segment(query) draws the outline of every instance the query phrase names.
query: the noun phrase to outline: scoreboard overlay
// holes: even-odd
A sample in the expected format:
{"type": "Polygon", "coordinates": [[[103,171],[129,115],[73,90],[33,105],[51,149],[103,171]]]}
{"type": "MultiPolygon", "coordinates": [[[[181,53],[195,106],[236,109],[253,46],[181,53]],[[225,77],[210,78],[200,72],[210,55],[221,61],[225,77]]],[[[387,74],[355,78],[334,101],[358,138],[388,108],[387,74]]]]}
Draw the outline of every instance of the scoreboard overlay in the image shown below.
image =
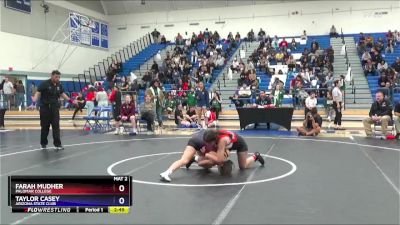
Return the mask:
{"type": "Polygon", "coordinates": [[[12,212],[19,213],[129,213],[129,207],[132,206],[132,180],[131,176],[8,176],[8,206],[12,207],[12,212]]]}

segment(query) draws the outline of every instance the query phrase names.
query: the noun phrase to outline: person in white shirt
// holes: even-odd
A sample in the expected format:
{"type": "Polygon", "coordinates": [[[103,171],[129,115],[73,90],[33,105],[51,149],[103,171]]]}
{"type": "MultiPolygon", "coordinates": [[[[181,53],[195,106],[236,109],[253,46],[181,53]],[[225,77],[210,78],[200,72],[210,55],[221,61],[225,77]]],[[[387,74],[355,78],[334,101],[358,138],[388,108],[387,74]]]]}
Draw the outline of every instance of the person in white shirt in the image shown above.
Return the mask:
{"type": "Polygon", "coordinates": [[[218,58],[216,60],[216,66],[219,67],[223,67],[225,62],[224,56],[223,58],[222,55],[218,55],[218,58]]]}
{"type": "Polygon", "coordinates": [[[369,52],[367,51],[365,51],[362,55],[361,60],[362,58],[362,65],[364,66],[366,62],[372,58],[369,52]]]}
{"type": "Polygon", "coordinates": [[[231,70],[237,72],[239,72],[240,68],[239,70],[239,62],[236,57],[235,59],[234,57],[234,59],[231,66],[231,70]]]}
{"type": "Polygon", "coordinates": [[[314,91],[313,90],[307,98],[306,97],[305,104],[305,115],[306,117],[307,113],[311,111],[311,110],[317,106],[317,100],[316,95],[314,91]]]}
{"type": "MultiPolygon", "coordinates": [[[[99,88],[98,86],[98,91],[96,95],[96,100],[98,103],[97,107],[107,107],[108,105],[108,96],[105,90],[100,86],[99,88]]],[[[105,117],[107,113],[108,112],[102,112],[100,116],[105,117]]]]}
{"type": "Polygon", "coordinates": [[[342,109],[343,95],[341,90],[340,89],[340,81],[338,80],[337,79],[334,83],[334,88],[332,91],[333,103],[333,107],[335,111],[335,118],[334,120],[335,130],[345,130],[341,127],[342,109]]]}
{"type": "Polygon", "coordinates": [[[5,81],[3,87],[3,94],[4,108],[10,110],[11,108],[10,102],[12,95],[14,92],[14,87],[12,83],[12,82],[9,81],[8,77],[5,77],[5,81]]]}

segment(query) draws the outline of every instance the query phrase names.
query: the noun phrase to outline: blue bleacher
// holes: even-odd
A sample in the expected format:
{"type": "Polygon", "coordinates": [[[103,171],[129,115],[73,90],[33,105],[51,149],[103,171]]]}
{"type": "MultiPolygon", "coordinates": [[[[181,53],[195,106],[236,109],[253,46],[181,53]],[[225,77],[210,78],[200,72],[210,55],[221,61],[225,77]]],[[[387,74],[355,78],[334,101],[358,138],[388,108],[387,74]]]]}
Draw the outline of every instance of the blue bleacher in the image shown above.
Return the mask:
{"type": "Polygon", "coordinates": [[[141,65],[142,65],[150,59],[155,55],[156,55],[158,51],[163,49],[167,47],[167,45],[165,44],[152,44],[146,48],[136,55],[124,63],[123,64],[122,69],[121,76],[128,76],[132,70],[133,71],[139,69],[141,65]]]}
{"type": "MultiPolygon", "coordinates": [[[[394,53],[388,53],[382,52],[382,57],[387,63],[390,66],[395,62],[397,57],[400,57],[400,45],[398,45],[394,47],[394,53]]],[[[376,98],[375,97],[376,92],[381,89],[380,88],[378,82],[379,77],[377,76],[367,76],[367,79],[371,94],[372,99],[376,98]]],[[[378,38],[382,38],[384,42],[384,49],[385,49],[387,45],[386,38],[386,33],[365,33],[364,35],[365,37],[370,36],[374,37],[374,41],[378,41],[378,38]]],[[[360,35],[361,34],[349,34],[343,36],[349,37],[353,37],[356,43],[358,43],[360,35]]],[[[393,98],[394,102],[398,102],[400,99],[400,97],[398,93],[394,93],[393,98]]],[[[361,60],[361,55],[359,55],[359,56],[361,60]]]]}

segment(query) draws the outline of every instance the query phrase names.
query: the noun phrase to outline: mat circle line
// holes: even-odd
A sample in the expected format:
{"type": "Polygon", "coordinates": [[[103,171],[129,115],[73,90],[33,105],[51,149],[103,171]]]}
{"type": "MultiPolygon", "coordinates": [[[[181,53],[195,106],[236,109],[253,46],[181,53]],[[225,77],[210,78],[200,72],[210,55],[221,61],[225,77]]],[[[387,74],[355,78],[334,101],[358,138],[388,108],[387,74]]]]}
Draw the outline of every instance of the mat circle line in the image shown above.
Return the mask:
{"type": "MultiPolygon", "coordinates": [[[[279,160],[284,162],[288,164],[292,167],[290,171],[282,175],[266,179],[252,181],[240,182],[229,183],[211,184],[186,184],[166,183],[162,183],[146,181],[132,179],[133,184],[134,183],[146,184],[151,185],[161,186],[184,187],[213,187],[230,186],[234,186],[250,184],[255,184],[282,179],[291,175],[297,170],[297,165],[292,162],[288,160],[274,156],[264,154],[260,154],[265,157],[279,160]]],[[[116,176],[116,174],[111,170],[116,166],[127,161],[156,156],[170,155],[177,154],[182,154],[182,152],[169,152],[165,153],[159,153],[137,156],[121,160],[114,163],[110,165],[107,169],[108,174],[112,176],[116,176]]],[[[253,153],[248,153],[251,154],[253,153]]]]}

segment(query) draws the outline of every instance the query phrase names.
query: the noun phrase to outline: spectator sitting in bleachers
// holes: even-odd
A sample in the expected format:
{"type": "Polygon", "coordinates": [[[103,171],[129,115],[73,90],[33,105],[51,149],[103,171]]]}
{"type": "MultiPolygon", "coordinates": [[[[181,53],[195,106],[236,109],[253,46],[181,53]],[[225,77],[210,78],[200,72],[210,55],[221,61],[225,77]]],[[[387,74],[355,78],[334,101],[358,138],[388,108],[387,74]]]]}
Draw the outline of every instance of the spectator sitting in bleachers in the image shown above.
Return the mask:
{"type": "Polygon", "coordinates": [[[248,34],[247,35],[248,41],[252,42],[255,41],[255,35],[252,28],[249,33],[248,31],[248,34]]]}
{"type": "Polygon", "coordinates": [[[397,73],[400,73],[400,57],[397,57],[396,60],[391,66],[397,73]]]}
{"type": "Polygon", "coordinates": [[[251,88],[248,86],[247,85],[245,82],[239,89],[238,92],[239,97],[242,98],[250,98],[252,94],[251,92],[251,88]]]}
{"type": "Polygon", "coordinates": [[[235,41],[239,42],[241,38],[240,34],[238,31],[235,36],[235,41]]]}
{"type": "Polygon", "coordinates": [[[394,44],[397,45],[397,43],[400,43],[400,32],[399,32],[396,30],[395,29],[394,36],[394,44]]]}
{"type": "Polygon", "coordinates": [[[162,35],[161,38],[160,43],[162,44],[166,44],[167,43],[166,39],[164,35],[162,35]]]}
{"type": "Polygon", "coordinates": [[[290,55],[288,59],[286,61],[286,65],[288,65],[288,67],[289,71],[293,71],[296,67],[296,61],[293,56],[294,55],[290,55]]]}
{"type": "Polygon", "coordinates": [[[371,60],[372,58],[369,52],[365,50],[363,54],[362,55],[361,60],[363,61],[361,61],[363,66],[369,61],[367,60],[371,60]]]}
{"type": "Polygon", "coordinates": [[[276,61],[281,63],[284,62],[284,53],[282,51],[278,51],[280,52],[276,53],[275,57],[276,61]]]}
{"type": "Polygon", "coordinates": [[[393,53],[394,53],[394,42],[393,40],[389,40],[387,43],[387,46],[385,50],[385,53],[390,53],[388,52],[393,53]]]}
{"type": "Polygon", "coordinates": [[[175,39],[177,45],[183,45],[184,44],[182,35],[179,33],[178,33],[175,39]]]}
{"type": "Polygon", "coordinates": [[[378,63],[377,68],[379,73],[384,72],[386,72],[387,68],[388,70],[388,65],[385,60],[382,60],[382,61],[378,63]]]}
{"type": "Polygon", "coordinates": [[[260,30],[258,33],[258,40],[261,41],[265,38],[266,33],[265,32],[261,27],[260,30]]]}
{"type": "Polygon", "coordinates": [[[364,67],[364,72],[365,76],[374,76],[376,75],[376,71],[374,63],[370,60],[368,60],[364,67]]]}
{"type": "Polygon", "coordinates": [[[379,53],[383,51],[384,49],[384,42],[382,38],[383,37],[379,37],[378,39],[374,44],[374,49],[378,51],[379,53]]]}
{"type": "Polygon", "coordinates": [[[297,44],[295,38],[292,38],[292,40],[290,46],[290,50],[293,51],[297,50],[297,44]]]}
{"type": "Polygon", "coordinates": [[[140,85],[139,86],[138,82],[136,78],[131,85],[130,88],[131,93],[132,91],[132,95],[137,95],[139,93],[140,85]]]}
{"type": "Polygon", "coordinates": [[[286,40],[284,36],[282,40],[279,44],[279,48],[282,49],[280,50],[286,52],[289,46],[288,42],[286,40]]]}
{"type": "Polygon", "coordinates": [[[368,35],[365,40],[365,43],[368,48],[372,48],[374,43],[374,37],[373,39],[372,35],[368,35]]]}
{"type": "Polygon", "coordinates": [[[239,62],[236,57],[235,57],[232,63],[231,68],[232,72],[238,73],[240,71],[239,62]]]}
{"type": "Polygon", "coordinates": [[[125,76],[121,79],[123,79],[123,82],[121,86],[121,91],[125,92],[130,90],[130,86],[131,84],[129,78],[130,77],[125,76]]]}
{"type": "Polygon", "coordinates": [[[132,130],[131,134],[135,135],[137,134],[136,123],[136,119],[135,115],[136,111],[135,103],[132,100],[130,95],[126,95],[125,98],[125,102],[122,104],[121,109],[121,113],[119,117],[115,119],[115,124],[116,128],[115,133],[117,135],[122,133],[123,131],[123,127],[121,127],[121,126],[123,122],[127,122],[131,123],[132,129],[132,130]]]}
{"type": "Polygon", "coordinates": [[[387,73],[388,78],[391,83],[391,86],[396,87],[396,86],[400,86],[400,77],[398,73],[392,68],[388,68],[387,73]]]}
{"type": "Polygon", "coordinates": [[[249,70],[249,74],[247,83],[245,80],[245,84],[246,82],[250,87],[251,90],[258,90],[259,88],[259,82],[257,78],[255,70],[249,70]]]}

